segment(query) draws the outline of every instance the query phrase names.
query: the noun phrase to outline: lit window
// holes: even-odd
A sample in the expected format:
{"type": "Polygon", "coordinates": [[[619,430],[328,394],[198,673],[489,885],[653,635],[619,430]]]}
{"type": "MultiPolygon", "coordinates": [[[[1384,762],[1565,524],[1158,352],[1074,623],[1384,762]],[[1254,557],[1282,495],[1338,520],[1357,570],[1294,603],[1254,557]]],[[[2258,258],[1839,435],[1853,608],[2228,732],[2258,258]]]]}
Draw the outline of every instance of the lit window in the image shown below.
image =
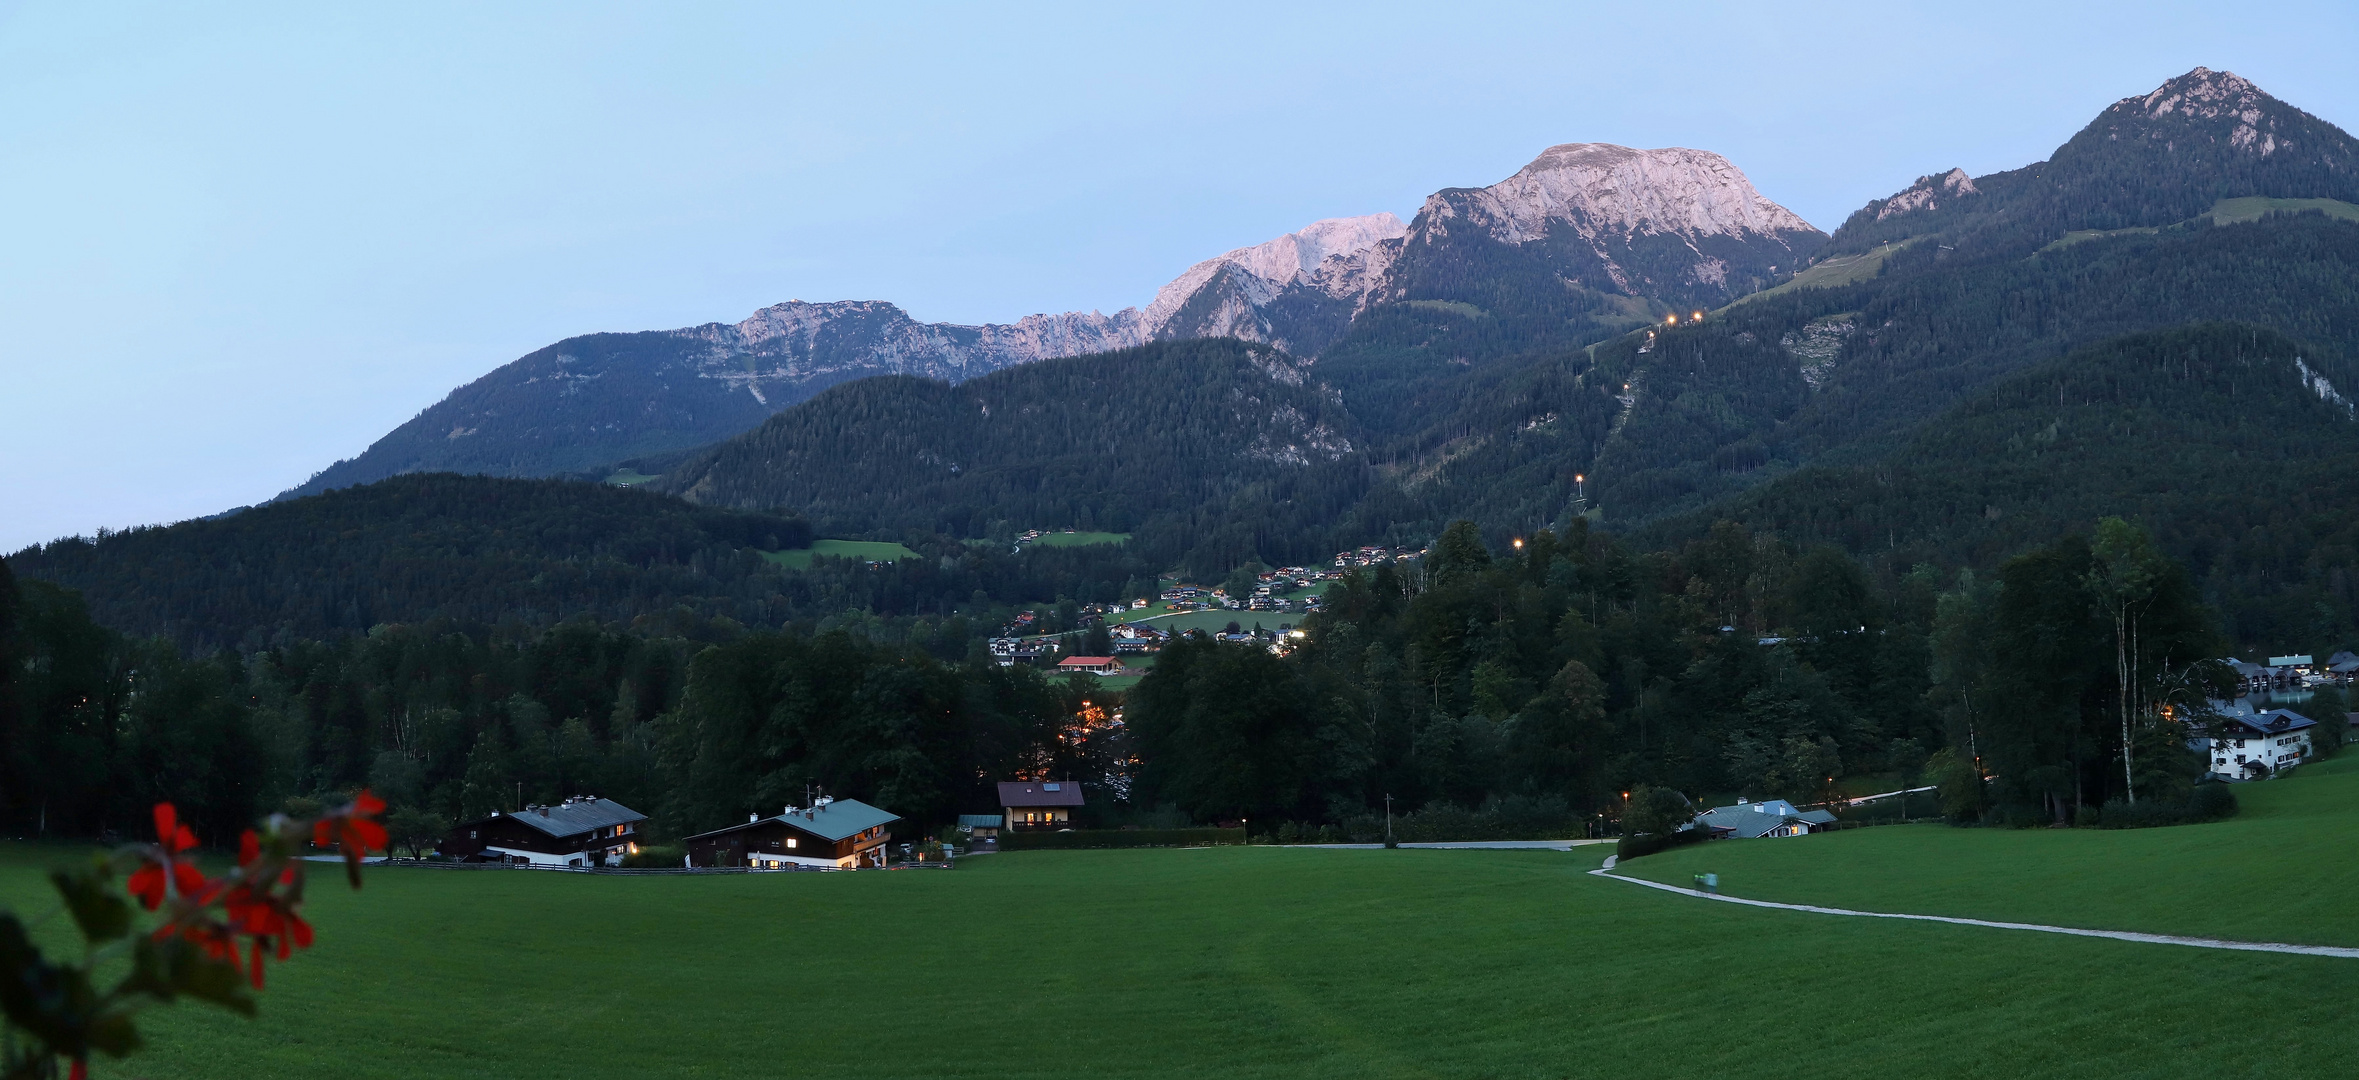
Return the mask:
{"type": "Polygon", "coordinates": [[[797,847],[798,845],[797,839],[791,837],[786,840],[786,846],[791,849],[797,847]]]}

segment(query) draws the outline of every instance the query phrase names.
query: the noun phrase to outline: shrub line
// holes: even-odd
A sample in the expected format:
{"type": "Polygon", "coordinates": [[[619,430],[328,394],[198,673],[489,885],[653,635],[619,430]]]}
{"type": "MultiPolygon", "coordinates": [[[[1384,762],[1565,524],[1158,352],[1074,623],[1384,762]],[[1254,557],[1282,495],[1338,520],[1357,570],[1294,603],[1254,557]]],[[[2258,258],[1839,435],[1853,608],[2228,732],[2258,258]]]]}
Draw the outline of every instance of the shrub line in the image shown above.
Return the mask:
{"type": "Polygon", "coordinates": [[[1871,912],[1811,905],[1781,903],[1714,894],[1612,873],[1602,868],[1588,871],[1592,875],[1637,884],[1682,895],[1750,906],[1842,916],[1934,922],[2001,929],[2020,930],[2178,946],[2239,951],[2282,953],[2359,959],[2359,948],[2266,942],[2252,942],[2123,931],[2100,930],[1909,913],[1871,912]]]}

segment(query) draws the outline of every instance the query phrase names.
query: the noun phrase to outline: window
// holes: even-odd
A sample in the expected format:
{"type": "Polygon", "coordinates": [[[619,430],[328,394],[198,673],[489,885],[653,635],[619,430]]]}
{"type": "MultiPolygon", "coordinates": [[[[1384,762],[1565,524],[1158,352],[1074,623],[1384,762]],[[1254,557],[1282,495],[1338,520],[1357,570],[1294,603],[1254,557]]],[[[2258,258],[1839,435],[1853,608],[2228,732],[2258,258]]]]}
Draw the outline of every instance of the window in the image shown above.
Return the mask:
{"type": "Polygon", "coordinates": [[[798,842],[796,838],[790,837],[786,839],[786,846],[790,849],[796,848],[798,846],[798,842]]]}

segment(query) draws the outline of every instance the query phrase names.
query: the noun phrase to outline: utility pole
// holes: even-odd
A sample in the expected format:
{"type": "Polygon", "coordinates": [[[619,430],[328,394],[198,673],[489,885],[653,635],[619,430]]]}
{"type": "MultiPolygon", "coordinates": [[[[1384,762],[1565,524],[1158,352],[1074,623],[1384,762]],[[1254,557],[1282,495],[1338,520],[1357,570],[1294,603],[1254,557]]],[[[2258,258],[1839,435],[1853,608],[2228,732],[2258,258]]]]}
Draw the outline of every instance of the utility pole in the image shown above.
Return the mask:
{"type": "Polygon", "coordinates": [[[1392,806],[1393,798],[1388,792],[1384,797],[1386,808],[1386,822],[1385,847],[1392,848],[1397,846],[1393,835],[1392,816],[1392,806]]]}

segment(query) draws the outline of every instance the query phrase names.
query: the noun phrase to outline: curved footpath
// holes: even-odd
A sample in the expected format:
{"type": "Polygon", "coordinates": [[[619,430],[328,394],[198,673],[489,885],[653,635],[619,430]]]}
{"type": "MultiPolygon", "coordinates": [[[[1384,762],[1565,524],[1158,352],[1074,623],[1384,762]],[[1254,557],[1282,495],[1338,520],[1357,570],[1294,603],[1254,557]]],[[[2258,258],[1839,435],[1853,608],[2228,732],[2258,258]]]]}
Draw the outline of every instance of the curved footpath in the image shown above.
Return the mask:
{"type": "Polygon", "coordinates": [[[1812,905],[1781,903],[1727,896],[1611,873],[1612,858],[1605,867],[1587,873],[1687,896],[1742,905],[1840,916],[1922,921],[2013,930],[2019,930],[2198,948],[2352,958],[2359,958],[2359,948],[2244,941],[2076,928],[2048,925],[1917,914],[1860,911],[1812,905]]]}

